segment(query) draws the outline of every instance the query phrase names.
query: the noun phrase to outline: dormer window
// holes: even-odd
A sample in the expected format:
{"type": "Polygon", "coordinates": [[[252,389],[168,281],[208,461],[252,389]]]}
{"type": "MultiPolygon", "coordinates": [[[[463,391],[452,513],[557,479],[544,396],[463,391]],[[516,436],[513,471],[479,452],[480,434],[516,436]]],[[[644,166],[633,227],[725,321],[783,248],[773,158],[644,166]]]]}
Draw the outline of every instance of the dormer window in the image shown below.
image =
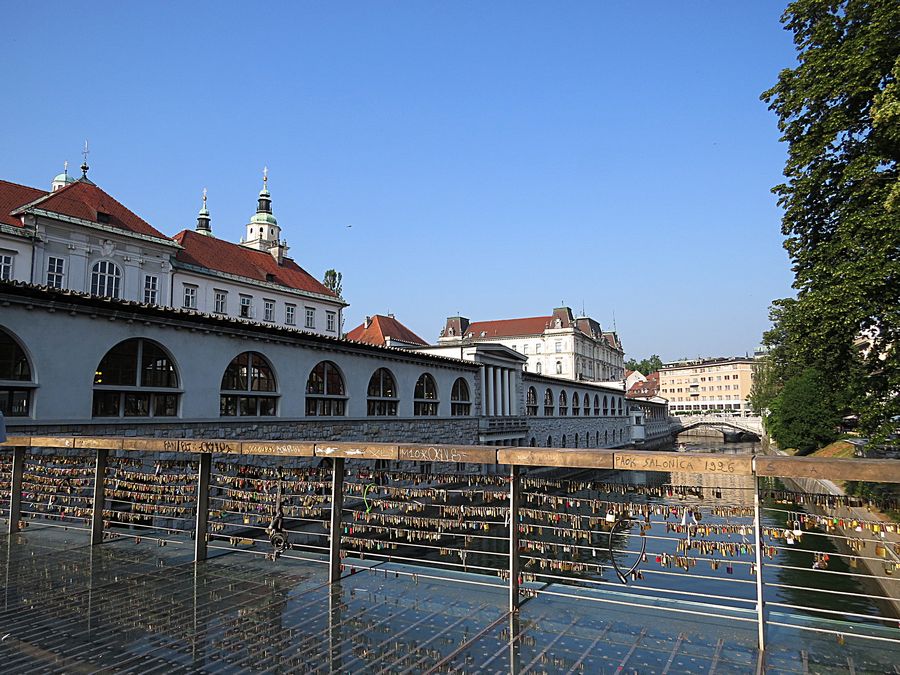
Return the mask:
{"type": "Polygon", "coordinates": [[[103,212],[97,211],[97,222],[106,224],[110,223],[110,214],[103,212]]]}
{"type": "Polygon", "coordinates": [[[275,275],[271,273],[267,273],[266,276],[266,281],[269,282],[274,282],[275,280],[275,275]]]}

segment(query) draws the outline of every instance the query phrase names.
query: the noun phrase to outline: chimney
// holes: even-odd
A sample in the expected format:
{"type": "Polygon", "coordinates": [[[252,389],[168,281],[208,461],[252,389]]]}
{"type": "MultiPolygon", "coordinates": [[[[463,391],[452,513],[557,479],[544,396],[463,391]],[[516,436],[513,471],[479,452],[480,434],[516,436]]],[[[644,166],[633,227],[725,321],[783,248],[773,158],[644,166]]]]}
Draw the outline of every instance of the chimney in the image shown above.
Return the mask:
{"type": "Polygon", "coordinates": [[[279,265],[283,264],[284,257],[289,248],[286,241],[280,240],[268,249],[270,253],[279,265]]]}
{"type": "Polygon", "coordinates": [[[364,328],[367,329],[370,327],[371,323],[371,319],[370,315],[365,317],[364,328]]]}
{"type": "Polygon", "coordinates": [[[395,315],[392,313],[388,313],[388,315],[387,316],[392,319],[395,319],[395,315]]]}

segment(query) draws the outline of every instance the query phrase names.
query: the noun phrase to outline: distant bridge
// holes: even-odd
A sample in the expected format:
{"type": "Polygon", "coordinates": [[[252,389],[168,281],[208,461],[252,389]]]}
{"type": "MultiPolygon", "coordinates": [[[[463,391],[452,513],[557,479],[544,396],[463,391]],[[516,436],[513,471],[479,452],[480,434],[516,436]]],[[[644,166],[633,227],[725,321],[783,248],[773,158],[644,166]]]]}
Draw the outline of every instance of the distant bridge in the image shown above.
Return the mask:
{"type": "Polygon", "coordinates": [[[670,418],[670,426],[674,435],[700,427],[706,427],[720,432],[726,435],[736,432],[740,432],[763,436],[762,417],[736,417],[716,415],[702,415],[700,416],[683,416],[670,418]]]}

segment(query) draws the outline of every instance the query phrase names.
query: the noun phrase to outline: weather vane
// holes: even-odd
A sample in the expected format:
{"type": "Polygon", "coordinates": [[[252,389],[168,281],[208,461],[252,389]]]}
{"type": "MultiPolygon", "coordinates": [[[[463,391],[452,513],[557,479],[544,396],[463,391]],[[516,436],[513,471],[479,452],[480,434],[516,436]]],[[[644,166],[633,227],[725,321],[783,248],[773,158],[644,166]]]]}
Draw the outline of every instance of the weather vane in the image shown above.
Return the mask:
{"type": "Polygon", "coordinates": [[[87,162],[89,151],[89,147],[88,140],[85,140],[84,147],[82,152],[84,160],[82,165],[81,169],[83,173],[83,177],[87,177],[87,172],[89,169],[87,162]]]}

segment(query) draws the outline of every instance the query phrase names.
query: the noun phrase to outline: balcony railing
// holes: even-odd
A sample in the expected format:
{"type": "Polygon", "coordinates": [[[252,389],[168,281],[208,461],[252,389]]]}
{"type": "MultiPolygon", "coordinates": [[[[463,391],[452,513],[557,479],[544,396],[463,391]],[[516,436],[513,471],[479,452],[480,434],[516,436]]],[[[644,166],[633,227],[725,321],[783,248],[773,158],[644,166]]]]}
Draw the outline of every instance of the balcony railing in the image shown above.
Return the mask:
{"type": "Polygon", "coordinates": [[[896,524],[879,514],[898,506],[891,492],[863,498],[819,491],[808,478],[900,484],[900,463],[894,461],[600,450],[398,444],[71,437],[13,437],[0,450],[0,489],[7,495],[5,515],[10,535],[34,522],[88,530],[93,544],[120,537],[154,539],[162,545],[192,543],[194,560],[203,561],[212,549],[226,549],[326,565],[331,583],[360,572],[392,568],[395,577],[451,578],[468,585],[506,588],[510,613],[533,596],[652,611],[689,622],[711,619],[753,627],[759,649],[765,650],[768,632],[788,629],[872,647],[900,645],[900,537],[896,524]]]}

